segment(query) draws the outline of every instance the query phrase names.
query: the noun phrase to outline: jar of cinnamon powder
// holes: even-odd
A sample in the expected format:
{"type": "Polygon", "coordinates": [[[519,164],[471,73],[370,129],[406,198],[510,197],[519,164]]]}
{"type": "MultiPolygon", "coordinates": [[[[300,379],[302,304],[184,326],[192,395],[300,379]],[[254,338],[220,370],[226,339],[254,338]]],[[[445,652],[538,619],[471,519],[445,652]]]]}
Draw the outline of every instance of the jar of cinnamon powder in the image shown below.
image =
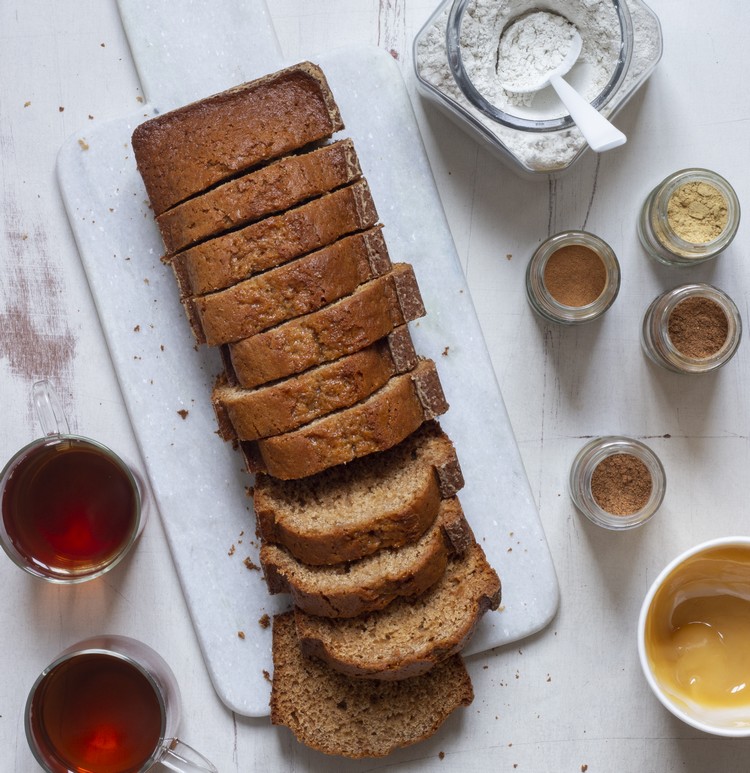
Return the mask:
{"type": "Polygon", "coordinates": [[[610,530],[625,530],[640,526],[653,516],[662,503],[666,489],[666,478],[663,466],[654,452],[643,443],[635,439],[622,436],[608,436],[595,439],[586,444],[578,453],[571,468],[569,482],[571,499],[581,513],[594,523],[610,530]]]}
{"type": "Polygon", "coordinates": [[[529,262],[526,275],[526,287],[529,303],[538,314],[552,322],[571,325],[589,322],[601,317],[614,301],[618,294],[620,286],[620,267],[616,256],[610,246],[599,237],[584,231],[571,230],[556,234],[541,244],[529,262]]]}
{"type": "Polygon", "coordinates": [[[676,373],[693,374],[709,373],[723,366],[733,357],[741,341],[742,325],[738,308],[725,292],[705,283],[696,283],[679,286],[662,294],[651,303],[644,316],[641,331],[641,341],[644,352],[653,362],[676,373]]]}
{"type": "Polygon", "coordinates": [[[708,169],[690,168],[681,170],[670,175],[651,191],[642,208],[638,222],[638,234],[645,251],[654,259],[668,266],[691,266],[714,258],[727,248],[734,238],[740,222],[740,206],[736,193],[728,181],[718,174],[708,169]]]}

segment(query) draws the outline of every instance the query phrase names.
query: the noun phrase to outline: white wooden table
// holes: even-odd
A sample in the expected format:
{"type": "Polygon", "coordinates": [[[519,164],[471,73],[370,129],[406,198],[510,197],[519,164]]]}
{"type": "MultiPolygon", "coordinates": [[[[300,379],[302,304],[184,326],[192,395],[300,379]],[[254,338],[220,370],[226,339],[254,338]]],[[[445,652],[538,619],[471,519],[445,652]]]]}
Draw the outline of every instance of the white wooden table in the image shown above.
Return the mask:
{"type": "MultiPolygon", "coordinates": [[[[704,736],[671,718],[650,694],[637,664],[634,634],[640,601],[660,568],[679,551],[709,537],[747,533],[750,449],[750,360],[745,342],[730,365],[713,376],[692,380],[650,367],[639,349],[639,325],[645,307],[660,290],[691,280],[710,281],[730,293],[748,324],[747,227],[741,225],[735,244],[717,261],[684,273],[658,267],[645,257],[635,235],[636,215],[648,190],[668,173],[690,165],[712,167],[733,182],[743,206],[750,201],[750,116],[744,31],[750,21],[750,6],[740,0],[652,0],[664,30],[665,54],[653,77],[615,120],[630,138],[626,146],[599,158],[588,155],[562,180],[524,181],[495,160],[414,93],[410,42],[437,4],[430,0],[270,0],[269,8],[285,56],[302,59],[338,44],[372,43],[392,52],[403,69],[455,242],[462,261],[555,561],[562,595],[559,614],[549,627],[529,640],[469,661],[477,698],[469,709],[453,716],[434,739],[380,761],[345,764],[307,750],[267,721],[234,716],[217,698],[208,679],[158,518],[151,519],[131,560],[97,582],[63,589],[35,581],[5,560],[0,561],[0,773],[37,769],[24,738],[22,712],[28,689],[41,668],[68,643],[102,631],[128,634],[151,644],[170,662],[183,689],[184,713],[181,736],[213,759],[220,771],[357,770],[379,769],[555,772],[745,771],[746,744],[704,736]],[[618,432],[646,440],[664,461],[668,480],[665,504],[650,525],[631,533],[611,534],[584,523],[569,501],[566,480],[571,460],[587,437],[618,432]],[[613,246],[624,270],[621,295],[601,323],[575,330],[544,325],[532,314],[523,292],[526,261],[537,244],[556,230],[586,227],[613,246]]],[[[142,96],[114,0],[8,0],[0,6],[0,329],[1,458],[5,459],[39,432],[28,397],[32,381],[45,376],[56,382],[73,428],[134,457],[138,452],[54,178],[56,150],[74,131],[133,112],[142,96]]]]}

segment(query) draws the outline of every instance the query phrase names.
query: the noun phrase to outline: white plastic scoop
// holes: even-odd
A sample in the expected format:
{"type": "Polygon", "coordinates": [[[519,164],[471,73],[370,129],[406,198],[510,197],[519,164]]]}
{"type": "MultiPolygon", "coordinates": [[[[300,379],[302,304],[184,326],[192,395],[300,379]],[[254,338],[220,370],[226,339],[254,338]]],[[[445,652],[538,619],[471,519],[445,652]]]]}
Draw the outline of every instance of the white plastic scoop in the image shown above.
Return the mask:
{"type": "Polygon", "coordinates": [[[539,79],[532,84],[526,83],[522,85],[502,82],[504,90],[516,93],[533,93],[551,84],[591,148],[598,153],[620,146],[626,142],[626,136],[613,125],[562,77],[570,70],[579,58],[582,46],[582,40],[578,31],[574,29],[570,47],[564,59],[556,67],[540,74],[539,79]]]}

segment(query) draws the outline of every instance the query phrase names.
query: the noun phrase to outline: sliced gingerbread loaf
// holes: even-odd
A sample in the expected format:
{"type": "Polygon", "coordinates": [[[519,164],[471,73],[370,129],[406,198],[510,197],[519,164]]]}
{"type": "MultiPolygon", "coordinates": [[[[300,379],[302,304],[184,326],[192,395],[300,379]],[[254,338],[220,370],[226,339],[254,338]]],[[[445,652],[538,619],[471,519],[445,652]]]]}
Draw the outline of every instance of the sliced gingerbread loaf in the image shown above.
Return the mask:
{"type": "Polygon", "coordinates": [[[281,479],[303,478],[363,456],[391,448],[417,429],[423,422],[444,413],[448,408],[434,363],[424,359],[410,372],[392,377],[384,386],[369,397],[353,406],[336,411],[299,428],[283,434],[241,444],[250,471],[267,473],[281,479]]]}
{"type": "Polygon", "coordinates": [[[327,138],[344,126],[322,69],[309,62],[304,62],[155,117],[137,126],[131,138],[138,168],[142,177],[155,215],[159,215],[180,202],[252,167],[327,138]]]}
{"type": "Polygon", "coordinates": [[[298,560],[311,565],[329,565],[355,560],[387,547],[398,547],[418,540],[434,521],[441,501],[455,495],[463,486],[464,481],[453,444],[436,421],[430,420],[391,450],[365,457],[300,480],[282,481],[265,474],[256,475],[253,497],[258,527],[263,541],[281,544],[298,560]]]}
{"type": "Polygon", "coordinates": [[[287,726],[300,742],[327,754],[352,758],[383,757],[397,749],[430,738],[457,707],[470,705],[473,699],[471,680],[459,655],[454,656],[422,676],[395,682],[354,679],[338,673],[321,661],[303,656],[299,645],[293,613],[274,616],[272,650],[274,667],[270,705],[272,724],[287,726]]]}
{"type": "Polygon", "coordinates": [[[156,218],[168,254],[172,254],[200,241],[282,211],[354,181],[362,175],[352,140],[345,139],[304,153],[288,156],[218,186],[179,204],[156,218]]]}
{"type": "Polygon", "coordinates": [[[221,376],[212,393],[212,401],[217,418],[220,436],[227,440],[254,440],[288,432],[336,410],[350,406],[366,398],[384,385],[393,376],[413,369],[418,361],[407,326],[403,324],[386,337],[359,351],[311,369],[300,374],[256,389],[245,389],[227,384],[226,376],[221,376]]]}
{"type": "Polygon", "coordinates": [[[276,215],[270,216],[239,229],[215,237],[165,259],[173,268],[182,297],[201,295],[226,288],[258,273],[282,264],[329,244],[345,235],[370,228],[377,223],[378,216],[366,181],[361,179],[349,185],[276,215]]]}
{"type": "Polygon", "coordinates": [[[386,548],[359,560],[331,566],[310,566],[297,561],[281,546],[270,544],[262,545],[260,558],[270,593],[290,593],[295,606],[312,615],[334,618],[351,618],[368,611],[381,610],[397,598],[416,598],[439,581],[445,570],[450,555],[464,551],[473,538],[457,498],[442,500],[435,523],[416,542],[397,548],[386,548]]]}
{"type": "Polygon", "coordinates": [[[314,312],[295,318],[256,335],[228,345],[224,350],[229,381],[250,388],[286,377],[362,349],[387,335],[395,328],[424,314],[424,307],[412,267],[408,264],[396,263],[391,271],[360,286],[350,295],[314,312]]]}
{"type": "Polygon", "coordinates": [[[352,676],[386,680],[407,679],[424,673],[464,648],[485,612],[499,607],[501,588],[497,575],[487,562],[482,548],[475,541],[464,553],[450,557],[445,571],[437,583],[418,598],[398,599],[380,611],[345,620],[334,620],[319,616],[313,616],[301,609],[295,611],[298,632],[304,652],[322,659],[337,670],[352,676]]]}
{"type": "Polygon", "coordinates": [[[341,239],[319,250],[240,282],[227,289],[183,301],[194,334],[198,342],[213,345],[220,345],[247,338],[292,318],[315,311],[353,292],[360,284],[388,272],[392,267],[380,226],[341,239]]]}

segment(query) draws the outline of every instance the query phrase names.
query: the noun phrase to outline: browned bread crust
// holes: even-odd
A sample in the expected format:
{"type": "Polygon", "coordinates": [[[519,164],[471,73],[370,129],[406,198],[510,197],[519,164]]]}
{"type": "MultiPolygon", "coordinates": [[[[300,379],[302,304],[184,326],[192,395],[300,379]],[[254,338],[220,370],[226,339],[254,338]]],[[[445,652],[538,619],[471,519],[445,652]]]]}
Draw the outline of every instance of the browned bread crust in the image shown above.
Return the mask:
{"type": "Polygon", "coordinates": [[[430,738],[456,708],[470,705],[474,697],[470,679],[459,654],[421,676],[398,682],[383,682],[350,678],[338,673],[322,662],[302,655],[297,637],[293,613],[274,616],[272,646],[274,669],[270,704],[272,724],[287,726],[301,742],[324,753],[352,758],[383,757],[397,749],[430,738]]]}
{"type": "Polygon", "coordinates": [[[268,217],[237,230],[215,237],[165,259],[172,265],[182,297],[201,295],[226,288],[258,273],[282,264],[332,243],[342,236],[374,226],[377,221],[377,213],[366,181],[362,178],[356,182],[277,215],[268,217]]]}
{"type": "Polygon", "coordinates": [[[194,333],[199,343],[221,345],[252,336],[286,320],[317,310],[353,292],[360,284],[387,272],[392,267],[380,226],[366,231],[346,237],[322,249],[260,274],[224,290],[183,301],[194,333]]]}
{"type": "Polygon", "coordinates": [[[423,422],[444,413],[448,408],[434,363],[424,359],[410,372],[392,377],[385,386],[360,403],[327,415],[293,431],[242,445],[250,470],[267,472],[277,478],[286,479],[302,478],[366,455],[391,448],[417,429],[423,422]]]}
{"type": "Polygon", "coordinates": [[[412,267],[407,264],[395,264],[391,271],[358,287],[354,293],[317,311],[293,319],[256,335],[228,345],[226,357],[230,381],[246,388],[252,388],[293,374],[362,349],[390,333],[394,328],[423,315],[424,309],[412,267]]]}
{"type": "Polygon", "coordinates": [[[351,618],[369,611],[381,610],[397,598],[416,598],[440,580],[445,570],[449,556],[472,540],[471,533],[456,497],[441,502],[438,514],[433,525],[416,542],[397,548],[388,548],[356,561],[330,566],[309,566],[298,561],[279,545],[266,544],[261,548],[260,558],[270,593],[290,593],[295,605],[309,614],[329,618],[351,618]]]}
{"type": "Polygon", "coordinates": [[[131,139],[138,167],[156,216],[185,199],[256,165],[329,137],[344,126],[324,74],[318,66],[307,61],[158,116],[136,127],[131,139]]]}
{"type": "Polygon", "coordinates": [[[299,155],[287,156],[181,203],[156,218],[168,254],[172,254],[200,241],[282,211],[354,181],[362,175],[352,139],[344,139],[299,155]]]}
{"type": "Polygon", "coordinates": [[[257,474],[254,489],[254,506],[260,534],[265,542],[282,544],[296,559],[311,565],[335,564],[358,559],[387,547],[397,547],[418,540],[435,520],[441,499],[452,497],[462,488],[464,481],[453,445],[436,421],[427,421],[418,430],[392,449],[341,465],[316,475],[295,481],[281,481],[265,474],[257,474]]]}
{"type": "Polygon", "coordinates": [[[335,669],[351,676],[385,680],[407,679],[424,673],[464,648],[485,612],[499,607],[501,587],[497,575],[487,562],[482,548],[474,541],[463,555],[455,555],[448,560],[447,568],[438,582],[418,598],[396,600],[384,609],[346,620],[335,620],[312,616],[304,610],[295,610],[295,617],[303,651],[325,661],[335,669]]]}
{"type": "Polygon", "coordinates": [[[254,440],[287,432],[310,422],[319,417],[361,401],[381,387],[394,375],[411,370],[418,361],[407,327],[403,325],[393,331],[389,336],[362,350],[304,372],[299,375],[253,390],[230,386],[222,376],[212,392],[212,401],[219,425],[219,434],[226,440],[254,440]]]}

